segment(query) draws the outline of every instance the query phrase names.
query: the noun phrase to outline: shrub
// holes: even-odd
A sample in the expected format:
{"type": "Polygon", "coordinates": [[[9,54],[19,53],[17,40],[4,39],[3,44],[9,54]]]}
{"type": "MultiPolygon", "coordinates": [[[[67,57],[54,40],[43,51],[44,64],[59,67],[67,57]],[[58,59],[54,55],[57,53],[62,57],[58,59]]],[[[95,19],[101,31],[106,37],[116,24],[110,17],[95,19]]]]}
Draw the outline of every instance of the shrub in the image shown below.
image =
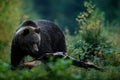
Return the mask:
{"type": "Polygon", "coordinates": [[[15,32],[15,30],[19,23],[20,17],[21,12],[20,9],[21,2],[17,0],[0,0],[0,14],[1,12],[0,17],[0,24],[1,22],[0,26],[0,58],[1,58],[7,61],[8,59],[9,58],[5,55],[1,55],[1,54],[5,53],[6,54],[7,52],[7,56],[8,55],[11,42],[11,40],[13,36],[13,32],[15,32]]]}
{"type": "Polygon", "coordinates": [[[82,39],[82,41],[77,41],[75,45],[76,48],[81,47],[80,51],[81,50],[82,51],[80,55],[84,55],[81,57],[80,58],[84,59],[89,58],[95,60],[98,58],[96,57],[101,57],[99,58],[104,59],[106,54],[108,54],[113,53],[114,49],[113,51],[112,46],[110,42],[110,41],[107,36],[109,35],[106,35],[106,31],[104,29],[104,13],[100,11],[98,11],[100,10],[94,7],[96,6],[91,3],[93,2],[85,2],[85,5],[87,9],[87,12],[84,12],[80,13],[76,19],[77,20],[80,27],[80,30],[79,35],[81,35],[82,39]]]}

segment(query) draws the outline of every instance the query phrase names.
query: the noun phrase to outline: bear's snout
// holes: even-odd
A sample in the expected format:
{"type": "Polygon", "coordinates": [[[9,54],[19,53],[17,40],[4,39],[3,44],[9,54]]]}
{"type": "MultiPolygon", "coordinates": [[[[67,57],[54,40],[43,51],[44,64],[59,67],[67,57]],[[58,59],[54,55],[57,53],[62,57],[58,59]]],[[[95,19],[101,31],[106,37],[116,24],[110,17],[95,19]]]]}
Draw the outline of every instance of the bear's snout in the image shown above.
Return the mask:
{"type": "Polygon", "coordinates": [[[33,48],[32,52],[35,53],[37,53],[39,50],[38,46],[36,45],[38,44],[33,44],[33,48]]]}

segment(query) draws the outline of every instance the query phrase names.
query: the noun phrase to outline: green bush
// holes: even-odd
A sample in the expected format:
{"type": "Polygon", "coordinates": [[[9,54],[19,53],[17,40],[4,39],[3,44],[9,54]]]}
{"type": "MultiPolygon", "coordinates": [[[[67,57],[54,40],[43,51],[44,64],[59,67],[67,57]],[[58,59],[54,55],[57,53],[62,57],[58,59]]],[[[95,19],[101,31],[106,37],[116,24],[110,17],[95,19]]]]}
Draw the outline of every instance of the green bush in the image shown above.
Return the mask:
{"type": "Polygon", "coordinates": [[[104,72],[97,71],[92,69],[85,70],[85,69],[75,67],[70,65],[72,63],[69,61],[59,60],[55,63],[54,64],[50,62],[49,64],[48,62],[48,64],[51,69],[51,71],[47,71],[45,68],[45,65],[40,64],[42,65],[32,68],[31,70],[27,69],[12,71],[8,68],[11,67],[6,63],[0,60],[1,69],[0,70],[0,80],[17,80],[15,79],[20,80],[36,80],[40,79],[47,80],[62,80],[60,79],[64,80],[68,79],[66,80],[119,80],[120,72],[120,67],[118,66],[116,67],[112,66],[108,66],[104,67],[104,72]]]}
{"type": "Polygon", "coordinates": [[[1,22],[0,27],[0,58],[4,59],[4,60],[8,61],[8,56],[7,58],[6,54],[7,56],[8,54],[10,50],[9,50],[11,42],[13,35],[13,34],[15,31],[15,30],[19,23],[20,19],[20,15],[21,13],[20,8],[21,2],[17,0],[0,0],[0,14],[1,12],[0,17],[0,24],[1,22]],[[2,55],[3,54],[5,53],[6,55],[2,55]]]}
{"type": "Polygon", "coordinates": [[[88,59],[94,59],[92,60],[96,62],[97,59],[98,61],[99,62],[98,58],[99,60],[99,58],[104,59],[105,59],[107,55],[113,53],[114,51],[114,50],[110,41],[108,37],[110,35],[107,35],[108,31],[106,29],[105,31],[104,17],[104,13],[99,10],[100,9],[95,8],[95,4],[94,6],[91,1],[89,2],[85,2],[85,5],[87,9],[87,12],[84,12],[80,13],[76,19],[77,20],[80,27],[80,30],[79,35],[81,36],[81,40],[79,40],[76,42],[74,48],[75,46],[75,50],[78,49],[80,54],[80,59],[82,59],[82,60],[87,58],[88,59]]]}

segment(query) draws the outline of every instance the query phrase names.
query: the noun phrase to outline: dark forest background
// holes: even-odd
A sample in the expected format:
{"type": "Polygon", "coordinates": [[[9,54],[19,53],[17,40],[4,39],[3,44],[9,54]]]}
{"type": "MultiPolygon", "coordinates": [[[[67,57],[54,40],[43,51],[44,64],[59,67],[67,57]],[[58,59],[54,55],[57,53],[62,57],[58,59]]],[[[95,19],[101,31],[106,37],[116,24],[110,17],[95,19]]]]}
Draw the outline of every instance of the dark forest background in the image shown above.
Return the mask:
{"type": "MultiPolygon", "coordinates": [[[[26,14],[31,14],[36,16],[37,17],[32,16],[28,16],[31,18],[34,17],[32,18],[39,19],[47,19],[53,21],[54,21],[59,24],[62,29],[68,28],[71,34],[74,34],[77,29],[78,31],[78,26],[76,20],[75,20],[77,16],[81,12],[86,11],[86,7],[84,6],[84,2],[88,0],[68,0],[70,1],[61,0],[57,1],[59,0],[26,0],[23,2],[24,4],[23,6],[24,14],[28,15],[26,14]],[[27,6],[26,4],[27,2],[27,6]]],[[[106,23],[110,22],[109,23],[113,22],[114,23],[118,22],[119,24],[120,16],[120,2],[119,0],[113,1],[115,0],[92,0],[93,2],[93,4],[95,4],[97,8],[98,8],[105,13],[105,21],[106,23]]]]}

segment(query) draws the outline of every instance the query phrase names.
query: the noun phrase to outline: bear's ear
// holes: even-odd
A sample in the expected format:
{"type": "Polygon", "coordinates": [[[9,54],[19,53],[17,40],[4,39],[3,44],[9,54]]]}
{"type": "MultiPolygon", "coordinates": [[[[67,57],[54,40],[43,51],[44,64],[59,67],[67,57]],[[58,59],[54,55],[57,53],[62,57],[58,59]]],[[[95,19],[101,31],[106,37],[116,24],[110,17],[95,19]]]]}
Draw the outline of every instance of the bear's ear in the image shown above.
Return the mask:
{"type": "Polygon", "coordinates": [[[24,22],[23,23],[21,26],[30,26],[37,27],[36,23],[31,20],[28,20],[24,22]]]}
{"type": "Polygon", "coordinates": [[[34,31],[37,33],[40,33],[40,28],[36,28],[34,31]]]}
{"type": "Polygon", "coordinates": [[[28,34],[29,34],[29,29],[24,29],[22,35],[25,36],[28,34]]]}

